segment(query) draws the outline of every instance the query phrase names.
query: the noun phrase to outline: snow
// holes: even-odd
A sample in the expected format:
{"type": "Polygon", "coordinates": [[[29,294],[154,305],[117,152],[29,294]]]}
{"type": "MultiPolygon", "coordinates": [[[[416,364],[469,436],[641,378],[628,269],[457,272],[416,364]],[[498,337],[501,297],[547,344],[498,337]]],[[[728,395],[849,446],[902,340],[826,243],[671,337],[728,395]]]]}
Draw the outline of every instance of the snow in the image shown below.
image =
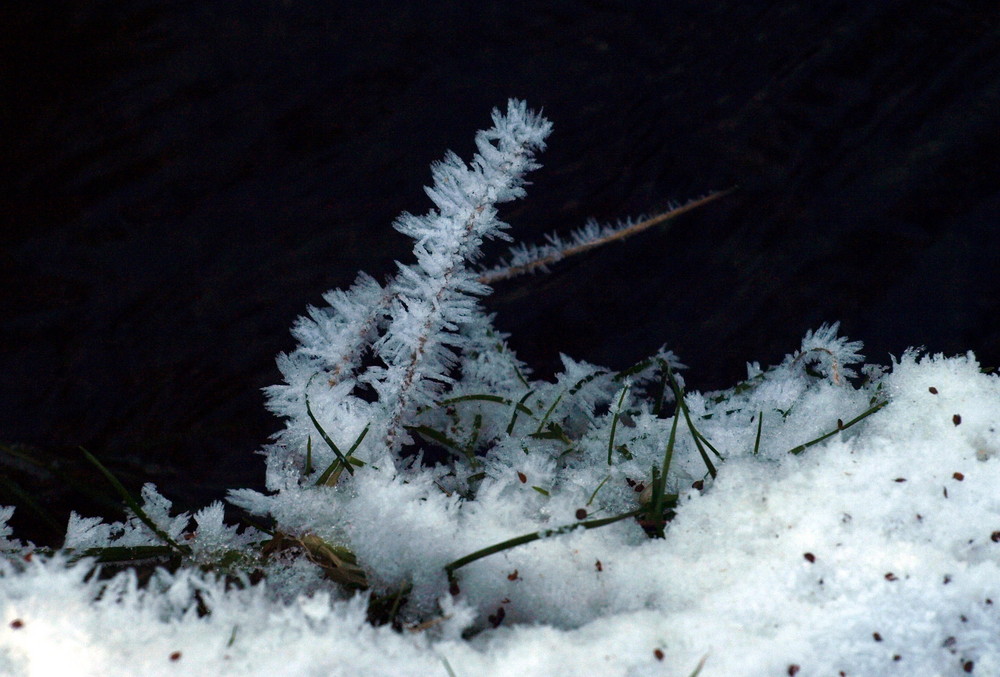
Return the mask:
{"type": "MultiPolygon", "coordinates": [[[[973,357],[918,357],[910,351],[882,380],[890,403],[854,428],[798,455],[786,455],[747,454],[721,462],[717,479],[703,491],[687,489],[663,540],[635,538],[629,529],[602,528],[554,537],[480,560],[462,579],[462,595],[443,599],[449,618],[416,632],[374,628],[365,623],[363,596],[345,599],[322,591],[285,601],[275,599],[265,584],[224,593],[223,584],[189,569],[162,577],[153,590],[138,590],[130,573],[107,581],[86,578],[91,565],[35,556],[22,568],[4,562],[0,583],[0,665],[6,674],[329,674],[447,674],[442,658],[456,674],[536,675],[689,675],[705,655],[704,675],[776,675],[799,665],[799,675],[962,674],[970,663],[976,675],[1000,672],[1000,546],[994,533],[1000,529],[1000,434],[1000,381],[980,371],[973,357]],[[475,620],[464,596],[509,599],[506,623],[466,641],[459,634],[475,620]],[[212,613],[198,617],[195,589],[212,613]]],[[[398,571],[385,571],[387,579],[399,578],[428,556],[436,568],[460,548],[431,546],[457,540],[457,533],[404,535],[424,522],[419,512],[454,509],[454,502],[439,493],[439,507],[419,501],[422,488],[395,484],[395,497],[405,510],[369,516],[388,525],[382,537],[396,543],[425,542],[426,550],[394,551],[398,571]]],[[[833,388],[817,396],[812,408],[839,407],[833,388]]],[[[375,506],[360,504],[358,517],[375,506]]]]}
{"type": "Polygon", "coordinates": [[[484,289],[467,268],[483,239],[503,233],[494,204],[518,197],[551,125],[517,101],[476,139],[479,153],[469,168],[452,154],[433,168],[435,212],[401,217],[396,226],[414,237],[417,265],[401,265],[399,276],[382,285],[362,273],[352,289],[327,293],[328,308],[313,309],[294,326],[299,348],[278,360],[287,383],[268,390],[270,408],[286,419],[286,428],[266,449],[268,494],[237,488],[228,497],[271,531],[225,525],[221,503],[179,516],[152,484],[141,490],[141,512],[115,524],[73,514],[62,551],[48,554],[14,539],[7,525],[13,509],[0,507],[0,675],[168,675],[693,675],[765,675],[1000,674],[1000,378],[982,371],[972,354],[950,357],[908,351],[888,366],[865,364],[861,344],[839,336],[837,324],[818,327],[776,367],[749,364],[747,379],[722,392],[684,393],[680,361],[666,349],[621,374],[567,357],[554,381],[533,380],[477,302],[484,289]],[[148,556],[147,546],[172,549],[182,566],[139,585],[135,570],[96,576],[94,556],[117,549],[148,556]],[[369,623],[368,610],[395,600],[394,627],[369,623]],[[485,555],[481,550],[530,533],[540,537],[485,555]],[[659,486],[669,512],[656,514],[659,486]],[[662,538],[650,537],[665,517],[662,538]]]}

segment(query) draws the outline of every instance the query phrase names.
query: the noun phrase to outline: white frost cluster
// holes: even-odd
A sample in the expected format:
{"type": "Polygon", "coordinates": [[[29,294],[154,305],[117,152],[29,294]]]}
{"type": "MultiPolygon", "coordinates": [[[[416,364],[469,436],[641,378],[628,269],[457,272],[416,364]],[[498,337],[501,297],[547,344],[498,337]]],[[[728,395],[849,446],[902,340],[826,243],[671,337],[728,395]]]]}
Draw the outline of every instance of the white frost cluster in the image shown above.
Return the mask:
{"type": "Polygon", "coordinates": [[[142,489],[142,511],[115,525],[73,515],[63,553],[48,558],[9,538],[10,507],[0,513],[0,669],[2,675],[97,674],[650,675],[738,675],[1000,674],[1000,378],[982,372],[972,355],[948,358],[908,351],[888,368],[864,364],[860,343],[839,337],[837,324],[821,326],[776,367],[748,366],[748,379],[725,391],[684,393],[679,360],[666,349],[620,373],[566,357],[555,381],[533,380],[475,300],[486,291],[468,270],[483,239],[503,233],[493,205],[522,195],[523,177],[549,130],[549,123],[514,101],[477,140],[479,153],[468,167],[452,154],[434,168],[433,211],[422,217],[403,215],[396,226],[414,238],[415,260],[384,285],[362,274],[351,289],[327,293],[328,308],[313,309],[293,329],[301,345],[279,360],[287,384],[269,389],[270,407],[288,420],[286,428],[267,449],[267,494],[235,489],[229,500],[252,513],[267,532],[224,525],[222,504],[178,516],[151,485],[142,489]],[[130,570],[109,578],[94,576],[92,558],[68,563],[66,557],[163,544],[165,538],[184,547],[181,569],[157,572],[144,587],[130,570]],[[367,622],[375,608],[390,608],[397,630],[367,622]],[[541,537],[491,552],[484,549],[530,533],[541,537]],[[662,539],[651,506],[661,499],[662,539]],[[229,577],[200,572],[198,564],[229,577]]]}

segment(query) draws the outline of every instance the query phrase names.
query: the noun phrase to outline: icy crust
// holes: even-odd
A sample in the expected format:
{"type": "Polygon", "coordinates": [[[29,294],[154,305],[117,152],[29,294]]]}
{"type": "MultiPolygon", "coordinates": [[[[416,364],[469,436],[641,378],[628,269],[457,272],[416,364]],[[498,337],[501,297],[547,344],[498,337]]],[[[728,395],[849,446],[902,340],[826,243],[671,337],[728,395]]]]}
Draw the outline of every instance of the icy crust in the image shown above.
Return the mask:
{"type": "MultiPolygon", "coordinates": [[[[889,404],[857,426],[796,456],[769,452],[771,435],[755,457],[737,443],[705,491],[686,489],[664,540],[649,540],[627,523],[548,539],[478,561],[463,570],[461,594],[441,596],[441,620],[416,632],[397,633],[365,623],[363,597],[341,602],[322,592],[279,601],[272,586],[224,590],[223,583],[188,570],[158,576],[147,590],[138,590],[130,573],[105,581],[85,577],[90,566],[36,557],[18,566],[4,562],[0,579],[0,670],[10,674],[175,674],[180,667],[190,674],[447,674],[442,658],[456,674],[535,675],[689,675],[704,656],[703,675],[775,675],[799,665],[798,675],[848,674],[997,674],[1000,670],[1000,468],[997,423],[1000,419],[1000,378],[981,373],[973,357],[923,357],[909,351],[878,380],[889,404]],[[506,608],[506,618],[529,622],[488,630],[467,643],[458,635],[478,623],[477,599],[506,608]],[[195,598],[211,613],[199,617],[195,598]]],[[[511,532],[529,510],[515,507],[516,516],[490,516],[486,507],[455,520],[456,500],[424,485],[403,485],[372,474],[357,487],[357,499],[369,496],[340,519],[354,525],[345,533],[366,547],[358,557],[377,562],[386,581],[429,571],[464,549],[462,533],[480,545],[511,532]],[[356,536],[372,531],[355,522],[363,518],[385,524],[377,539],[356,536]],[[390,502],[378,512],[378,494],[390,502]]],[[[864,407],[867,393],[799,374],[805,389],[794,404],[835,416],[843,392],[855,392],[864,407]]],[[[773,393],[764,379],[741,409],[767,412],[773,393]]],[[[744,441],[741,422],[731,439],[744,441]]],[[[790,373],[781,394],[794,389],[790,373]]],[[[422,585],[438,590],[431,575],[422,585]]]]}

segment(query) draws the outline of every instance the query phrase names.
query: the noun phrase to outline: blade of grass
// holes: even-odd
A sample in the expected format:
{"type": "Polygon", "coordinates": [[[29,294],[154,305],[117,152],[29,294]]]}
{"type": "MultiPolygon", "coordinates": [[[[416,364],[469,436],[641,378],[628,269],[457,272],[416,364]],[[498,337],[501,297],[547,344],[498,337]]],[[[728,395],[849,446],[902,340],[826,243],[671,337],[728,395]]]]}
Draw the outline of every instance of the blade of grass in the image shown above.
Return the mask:
{"type": "Polygon", "coordinates": [[[753,452],[754,457],[758,455],[761,437],[762,429],[763,411],[760,411],[758,415],[758,424],[755,441],[753,452]]]}
{"type": "Polygon", "coordinates": [[[604,485],[611,477],[610,473],[601,481],[590,497],[585,505],[588,507],[592,504],[597,495],[600,490],[604,485]]]}
{"type": "Polygon", "coordinates": [[[99,470],[118,492],[126,504],[138,518],[162,540],[177,551],[184,554],[190,554],[191,549],[174,541],[169,535],[157,526],[128,491],[110,471],[94,456],[83,447],[79,447],[87,459],[99,470]]]}
{"type": "Polygon", "coordinates": [[[119,546],[90,548],[77,552],[71,552],[71,557],[75,559],[83,557],[94,557],[100,562],[130,562],[168,556],[175,556],[176,552],[173,547],[165,545],[163,546],[119,546]]]}
{"type": "MultiPolygon", "coordinates": [[[[683,414],[686,422],[692,434],[693,439],[701,457],[708,470],[710,476],[714,479],[717,473],[716,469],[704,448],[699,434],[690,417],[690,413],[684,400],[684,395],[677,382],[668,363],[664,361],[663,364],[666,370],[672,389],[673,389],[677,406],[683,414]]],[[[718,452],[713,448],[712,449],[718,456],[718,452]]]]}
{"type": "Polygon", "coordinates": [[[449,448],[465,457],[473,468],[478,467],[478,462],[473,454],[469,453],[465,446],[449,437],[444,433],[428,426],[423,425],[419,426],[405,426],[408,431],[417,433],[441,445],[449,448]]]}
{"type": "Polygon", "coordinates": [[[533,412],[524,405],[528,398],[533,394],[534,390],[529,390],[516,405],[510,421],[506,429],[508,435],[512,434],[517,418],[519,412],[521,408],[527,411],[529,415],[534,416],[533,412]]]}
{"type": "Polygon", "coordinates": [[[311,376],[305,387],[304,398],[308,417],[316,428],[323,439],[343,464],[350,474],[353,475],[354,471],[347,462],[346,458],[319,423],[312,411],[308,394],[308,390],[312,380],[319,374],[317,373],[311,376]]]}
{"type": "Polygon", "coordinates": [[[493,402],[509,406],[514,405],[519,412],[533,416],[534,412],[526,406],[523,403],[531,393],[529,390],[529,393],[517,403],[510,399],[495,395],[485,394],[471,394],[459,396],[442,400],[439,404],[444,406],[465,401],[482,401],[493,402]]]}
{"type": "MultiPolygon", "coordinates": [[[[331,463],[324,471],[317,480],[315,486],[321,486],[328,483],[330,486],[335,485],[343,469],[339,458],[331,463]]],[[[367,434],[371,424],[367,424],[350,448],[344,458],[348,463],[348,470],[353,474],[350,465],[364,465],[360,460],[352,458],[352,456],[367,434]]]]}
{"type": "Polygon", "coordinates": [[[810,441],[789,450],[789,454],[797,455],[802,453],[806,449],[827,439],[845,430],[878,411],[888,403],[887,399],[873,406],[853,419],[845,423],[841,426],[839,425],[831,431],[820,436],[810,441]]]}
{"type": "Polygon", "coordinates": [[[653,491],[650,504],[649,518],[657,523],[657,535],[662,538],[664,534],[662,525],[665,502],[666,482],[672,458],[676,438],[676,434],[679,418],[675,413],[662,464],[658,477],[654,476],[653,491]]]}
{"type": "Polygon", "coordinates": [[[29,492],[21,488],[19,484],[5,477],[0,477],[0,485],[11,498],[16,498],[18,506],[23,506],[29,511],[49,529],[56,535],[65,534],[65,527],[58,522],[29,492]]]}
{"type": "Polygon", "coordinates": [[[629,385],[627,383],[621,390],[621,391],[613,418],[610,435],[608,443],[608,452],[607,463],[610,467],[613,463],[612,457],[614,445],[614,441],[623,403],[626,395],[629,389],[629,385]]]}
{"type": "Polygon", "coordinates": [[[449,563],[444,568],[450,580],[452,579],[455,571],[460,568],[485,557],[537,540],[570,532],[578,528],[591,529],[607,525],[642,514],[642,509],[610,517],[594,520],[577,522],[572,524],[522,535],[484,548],[449,563]]]}

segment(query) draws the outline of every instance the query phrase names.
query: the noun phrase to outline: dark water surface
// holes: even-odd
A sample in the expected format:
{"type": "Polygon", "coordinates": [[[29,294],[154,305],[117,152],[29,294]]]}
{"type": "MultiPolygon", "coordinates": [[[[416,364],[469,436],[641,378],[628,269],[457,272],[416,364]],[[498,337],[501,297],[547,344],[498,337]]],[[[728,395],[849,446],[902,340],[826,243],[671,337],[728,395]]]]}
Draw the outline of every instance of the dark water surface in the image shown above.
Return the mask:
{"type": "MultiPolygon", "coordinates": [[[[746,361],[774,362],[796,347],[804,331],[835,319],[879,363],[915,344],[951,354],[971,349],[988,365],[1000,364],[1000,277],[995,266],[1000,208],[1000,24],[995,2],[634,2],[426,3],[137,1],[6,3],[0,11],[0,219],[0,442],[95,485],[102,481],[80,462],[79,444],[99,455],[133,488],[150,479],[183,508],[198,507],[235,486],[261,486],[263,463],[253,453],[281,424],[264,409],[260,388],[279,381],[274,355],[293,346],[288,327],[326,289],[349,285],[358,269],[384,276],[410,247],[389,225],[399,211],[426,212],[430,164],[450,148],[468,159],[475,130],[489,126],[489,110],[515,95],[544,110],[556,126],[526,199],[502,211],[518,236],[535,241],[545,232],[657,211],[670,203],[739,184],[740,191],[654,232],[563,263],[550,274],[506,282],[486,301],[521,356],[545,375],[558,365],[558,353],[624,368],[666,343],[690,365],[689,382],[699,389],[727,387],[744,375],[746,361]]],[[[102,509],[61,478],[9,453],[1,452],[0,504],[25,504],[16,483],[62,523],[70,506],[92,514],[102,509]]],[[[21,535],[59,542],[25,507],[19,509],[21,535]]]]}

